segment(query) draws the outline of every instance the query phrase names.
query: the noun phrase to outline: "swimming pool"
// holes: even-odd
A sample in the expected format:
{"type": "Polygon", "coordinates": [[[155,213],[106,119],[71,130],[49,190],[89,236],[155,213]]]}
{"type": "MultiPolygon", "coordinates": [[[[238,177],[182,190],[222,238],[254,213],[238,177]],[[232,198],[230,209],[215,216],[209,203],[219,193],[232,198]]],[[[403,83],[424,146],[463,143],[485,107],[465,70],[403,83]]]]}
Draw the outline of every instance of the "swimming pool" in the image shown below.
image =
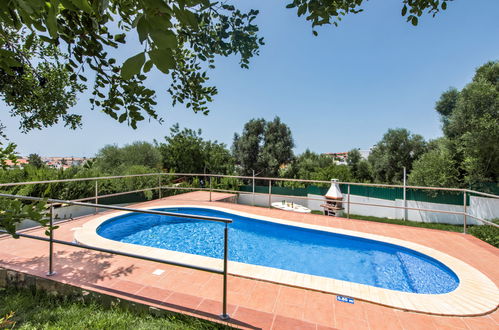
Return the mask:
{"type": "MultiPolygon", "coordinates": [[[[229,225],[229,260],[249,264],[269,267],[367,285],[387,289],[420,294],[443,294],[454,291],[459,286],[459,280],[455,273],[439,261],[422,253],[397,245],[364,238],[274,223],[212,209],[195,207],[182,207],[178,208],[162,208],[157,210],[190,214],[223,217],[232,219],[233,223],[229,225]]],[[[146,214],[126,214],[106,220],[97,229],[97,233],[102,237],[120,242],[158,248],[214,258],[222,258],[223,250],[223,224],[211,222],[146,214]]]]}

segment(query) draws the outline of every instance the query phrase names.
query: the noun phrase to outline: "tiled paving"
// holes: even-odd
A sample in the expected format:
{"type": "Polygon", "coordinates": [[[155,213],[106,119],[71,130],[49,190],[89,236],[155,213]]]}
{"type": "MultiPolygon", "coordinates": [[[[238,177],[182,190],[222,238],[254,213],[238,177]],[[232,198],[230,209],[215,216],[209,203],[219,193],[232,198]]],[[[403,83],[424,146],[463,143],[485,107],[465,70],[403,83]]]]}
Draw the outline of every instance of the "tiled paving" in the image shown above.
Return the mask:
{"type": "MultiPolygon", "coordinates": [[[[237,277],[229,276],[228,285],[229,312],[233,326],[245,328],[280,329],[326,329],[330,328],[347,329],[499,329],[499,311],[476,317],[443,317],[407,312],[357,300],[352,304],[338,302],[334,295],[237,277]]],[[[76,285],[88,289],[148,304],[157,307],[194,315],[199,317],[217,320],[221,311],[222,277],[218,275],[129,258],[56,245],[55,269],[57,273],[52,279],[76,285]],[[159,275],[151,274],[158,269],[165,270],[159,275]]],[[[458,258],[479,270],[498,285],[499,279],[499,250],[469,235],[418,228],[306,214],[297,214],[285,211],[218,202],[208,202],[208,192],[193,192],[172,198],[162,199],[161,204],[169,201],[173,204],[207,204],[271,217],[383,235],[426,245],[458,258]]],[[[44,277],[48,267],[48,243],[21,238],[17,240],[5,237],[0,239],[0,266],[25,272],[44,277]]],[[[74,237],[72,229],[95,217],[90,216],[62,224],[54,236],[58,239],[71,241],[74,237]]],[[[212,194],[213,201],[228,198],[227,194],[212,194]]],[[[154,206],[159,200],[140,204],[154,206]]],[[[29,233],[43,235],[40,230],[33,230],[29,233]]]]}

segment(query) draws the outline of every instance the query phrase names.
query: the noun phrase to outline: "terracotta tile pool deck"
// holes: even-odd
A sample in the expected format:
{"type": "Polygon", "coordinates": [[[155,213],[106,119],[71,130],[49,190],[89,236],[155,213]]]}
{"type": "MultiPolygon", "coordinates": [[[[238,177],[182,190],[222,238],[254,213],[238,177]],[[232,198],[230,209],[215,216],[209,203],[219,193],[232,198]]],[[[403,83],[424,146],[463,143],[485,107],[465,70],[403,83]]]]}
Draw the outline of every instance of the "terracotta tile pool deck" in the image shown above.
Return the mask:
{"type": "MultiPolygon", "coordinates": [[[[335,295],[239,277],[228,276],[228,295],[230,324],[238,328],[289,329],[499,329],[499,310],[477,317],[446,317],[408,312],[357,300],[352,304],[338,302],[335,295]]],[[[55,274],[50,279],[78,286],[83,288],[150,305],[155,307],[183,313],[220,322],[218,316],[221,312],[222,288],[222,279],[220,275],[103,253],[55,244],[55,274]],[[152,274],[157,269],[164,270],[158,275],[152,274]]],[[[278,210],[221,202],[208,202],[208,192],[193,192],[138,204],[142,206],[152,206],[162,203],[211,205],[266,216],[387,236],[417,243],[439,250],[463,261],[476,268],[498,285],[499,281],[499,250],[470,235],[443,231],[308,214],[301,214],[278,210]]],[[[48,243],[22,238],[16,240],[4,236],[0,241],[0,266],[46,278],[48,267],[48,243]]],[[[96,217],[92,215],[62,223],[55,233],[55,239],[73,241],[73,229],[96,217]]],[[[212,194],[213,200],[225,200],[230,194],[212,194]]],[[[43,236],[41,229],[32,229],[28,233],[43,236]]]]}

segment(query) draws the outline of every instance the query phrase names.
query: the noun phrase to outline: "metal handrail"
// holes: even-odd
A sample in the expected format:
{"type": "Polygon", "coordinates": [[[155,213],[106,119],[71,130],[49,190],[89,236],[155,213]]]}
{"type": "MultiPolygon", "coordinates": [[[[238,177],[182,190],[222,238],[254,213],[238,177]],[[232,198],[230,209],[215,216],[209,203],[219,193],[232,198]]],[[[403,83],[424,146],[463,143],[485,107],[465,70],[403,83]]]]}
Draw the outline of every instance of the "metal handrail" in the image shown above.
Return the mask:
{"type": "MultiPolygon", "coordinates": [[[[128,175],[97,177],[53,180],[7,183],[0,184],[0,187],[4,187],[31,184],[38,184],[87,181],[96,181],[96,192],[94,197],[90,197],[73,200],[74,202],[94,199],[96,205],[99,198],[118,196],[132,193],[148,191],[157,189],[160,193],[162,189],[186,190],[210,190],[210,202],[211,200],[211,192],[215,191],[245,194],[247,193],[238,190],[216,189],[212,189],[211,177],[243,179],[249,179],[254,180],[256,177],[250,176],[226,175],[198,173],[171,173],[152,173],[128,175]],[[147,188],[125,192],[121,192],[103,195],[98,195],[97,188],[97,181],[102,180],[122,178],[141,177],[158,175],[159,183],[157,188],[147,188]],[[203,176],[210,178],[210,188],[173,187],[161,186],[161,176],[188,176],[192,177],[203,176]]],[[[415,186],[392,185],[372,183],[342,182],[337,183],[349,186],[353,185],[390,188],[420,189],[427,190],[452,191],[461,192],[465,195],[471,193],[493,198],[499,198],[499,196],[480,192],[468,189],[415,186]]],[[[444,211],[438,210],[402,207],[396,206],[376,204],[352,202],[349,199],[348,204],[356,204],[370,206],[405,209],[406,210],[417,210],[426,212],[445,213],[463,215],[466,222],[467,215],[484,223],[496,225],[491,222],[463,212],[444,211]]],[[[281,178],[258,177],[258,180],[268,180],[270,187],[272,182],[290,182],[313,183],[330,184],[330,181],[281,178]]],[[[310,200],[320,200],[308,197],[294,196],[294,198],[298,198],[310,200]]],[[[464,203],[464,209],[466,209],[466,197],[464,203]]],[[[287,196],[285,195],[273,194],[276,196],[287,196]]],[[[269,190],[269,197],[271,194],[271,190],[269,190]]],[[[263,193],[252,193],[257,195],[263,193]]],[[[464,225],[466,231],[466,223],[464,225]]]]}
{"type": "MultiPolygon", "coordinates": [[[[191,176],[220,177],[242,179],[255,179],[267,181],[291,182],[314,183],[319,183],[330,184],[330,181],[320,180],[299,179],[283,178],[261,177],[246,176],[213,174],[201,173],[181,173],[160,172],[156,173],[150,173],[114,176],[92,177],[83,178],[63,179],[36,181],[6,183],[0,183],[0,187],[5,187],[22,185],[43,184],[71,182],[91,181],[124,178],[154,176],[191,176]]],[[[460,188],[427,187],[425,186],[405,186],[406,189],[439,190],[444,191],[467,192],[481,195],[493,198],[499,198],[499,195],[490,194],[468,189],[460,188]]],[[[338,184],[390,188],[403,188],[403,185],[384,184],[372,183],[344,182],[338,182],[338,184]]]]}
{"type": "MultiPolygon", "coordinates": [[[[299,179],[284,178],[262,177],[254,177],[258,180],[271,181],[292,182],[315,183],[319,183],[330,184],[332,181],[321,180],[299,179]]],[[[218,177],[234,178],[245,179],[253,179],[253,176],[222,175],[218,174],[204,174],[182,173],[159,173],[167,176],[195,176],[218,177]]],[[[339,181],[338,184],[348,185],[367,186],[379,187],[392,188],[403,188],[403,185],[384,184],[372,183],[344,182],[339,181]]],[[[408,189],[440,190],[449,191],[463,192],[468,189],[458,188],[428,187],[419,186],[404,186],[408,189]]],[[[498,199],[499,197],[496,195],[491,195],[498,199]]],[[[474,191],[472,192],[481,194],[482,193],[474,191]]]]}
{"type": "Polygon", "coordinates": [[[473,190],[465,189],[466,192],[476,194],[482,195],[488,197],[495,198],[499,198],[499,196],[497,195],[486,193],[481,192],[473,190]]]}
{"type": "Polygon", "coordinates": [[[150,214],[169,216],[173,216],[177,217],[194,219],[199,220],[203,220],[226,223],[230,223],[234,222],[230,219],[215,217],[194,215],[178,213],[160,211],[144,209],[137,209],[117,206],[101,204],[79,202],[66,200],[53,199],[49,199],[37,197],[25,196],[6,194],[1,194],[0,192],[0,197],[3,197],[15,199],[20,199],[34,201],[45,201],[49,203],[57,203],[62,204],[82,206],[96,208],[100,208],[116,210],[150,214]]]}
{"type": "MultiPolygon", "coordinates": [[[[114,176],[94,177],[67,179],[62,179],[38,181],[17,182],[9,183],[0,183],[0,187],[5,187],[22,185],[41,184],[87,181],[104,180],[123,178],[151,176],[188,176],[195,177],[199,176],[210,177],[220,177],[240,179],[251,179],[255,178],[251,176],[225,175],[217,174],[195,173],[178,173],[160,172],[158,173],[151,173],[114,176]]],[[[406,189],[436,190],[462,192],[468,192],[482,195],[493,198],[499,198],[499,195],[490,194],[463,188],[449,188],[437,187],[415,186],[405,186],[406,189]]],[[[320,180],[298,179],[264,177],[256,177],[255,179],[267,181],[292,182],[315,183],[319,183],[330,184],[330,181],[320,180]]],[[[337,182],[338,184],[347,185],[393,188],[403,188],[403,185],[384,184],[372,183],[344,182],[337,182]]]]}
{"type": "MultiPolygon", "coordinates": [[[[207,267],[196,266],[184,263],[171,261],[167,261],[162,259],[154,258],[142,255],[128,253],[114,250],[97,247],[70,242],[56,239],[52,239],[44,237],[22,233],[15,233],[20,237],[28,238],[42,241],[49,242],[75,247],[107,253],[129,257],[144,260],[150,261],[182,267],[199,270],[222,275],[225,273],[221,270],[207,267]]],[[[0,233],[8,234],[8,232],[4,230],[0,230],[0,233]]]]}
{"type": "MultiPolygon", "coordinates": [[[[159,188],[143,188],[145,189],[141,189],[129,191],[114,193],[102,195],[98,195],[98,199],[105,198],[119,196],[123,195],[136,193],[154,190],[156,190],[159,188]]],[[[89,197],[76,199],[70,201],[79,202],[91,200],[95,200],[95,196],[91,196],[93,197],[89,197]]],[[[164,187],[160,188],[163,189],[163,188],[164,187]]]]}
{"type": "Polygon", "coordinates": [[[489,225],[499,228],[499,225],[490,221],[483,219],[480,218],[476,216],[466,213],[465,214],[465,215],[473,218],[489,225]]]}
{"type": "MultiPolygon", "coordinates": [[[[348,201],[343,203],[355,205],[359,205],[390,208],[419,211],[433,213],[452,214],[457,215],[468,216],[473,218],[481,222],[495,227],[499,227],[499,225],[485,219],[483,219],[465,212],[450,211],[431,209],[418,208],[403,206],[398,206],[368,203],[354,202],[349,200],[349,195],[348,197],[348,201]]],[[[219,192],[236,193],[240,194],[253,195],[262,195],[267,196],[270,194],[266,193],[251,192],[221,189],[213,188],[212,191],[219,192]]],[[[162,185],[162,189],[181,190],[207,190],[210,188],[185,187],[163,186],[162,185]]],[[[324,198],[319,198],[299,196],[292,196],[293,199],[298,199],[320,201],[324,201],[324,198]]],[[[272,194],[272,196],[285,197],[291,197],[288,195],[276,194],[272,194]]],[[[347,212],[347,219],[350,215],[350,212],[347,212]]]]}
{"type": "MultiPolygon", "coordinates": [[[[223,275],[223,298],[221,319],[226,320],[230,318],[227,309],[227,288],[228,266],[228,224],[234,222],[230,219],[215,217],[194,215],[160,211],[145,209],[139,209],[116,206],[93,203],[88,203],[73,201],[26,196],[7,194],[0,194],[0,197],[33,201],[44,201],[50,204],[50,225],[49,238],[42,237],[21,233],[16,233],[17,236],[49,242],[49,267],[48,276],[54,275],[53,266],[54,243],[97,251],[134,258],[198,270],[223,275]],[[216,269],[194,265],[172,261],[168,261],[136,254],[132,254],[103,248],[85,245],[54,239],[52,230],[54,221],[53,208],[54,203],[80,206],[96,208],[100,208],[140,213],[151,214],[184,218],[217,222],[221,222],[225,225],[224,232],[224,251],[223,270],[216,269]]],[[[9,232],[0,229],[0,233],[10,234],[9,232]]]]}
{"type": "MultiPolygon", "coordinates": [[[[74,202],[94,199],[96,205],[99,198],[118,196],[132,193],[148,191],[157,189],[160,193],[162,189],[186,190],[210,190],[210,202],[211,200],[211,192],[215,191],[245,194],[247,193],[238,190],[216,189],[212,189],[211,177],[229,178],[255,180],[256,177],[250,176],[227,175],[192,173],[167,173],[151,173],[128,175],[97,177],[36,181],[27,182],[7,183],[0,184],[1,187],[15,186],[29,184],[44,184],[68,182],[95,181],[96,185],[95,189],[96,191],[95,196],[73,200],[74,202]],[[98,195],[97,188],[97,181],[100,180],[137,177],[145,177],[147,176],[158,176],[159,183],[157,188],[147,188],[125,192],[121,192],[103,195],[98,195]],[[161,176],[188,176],[192,177],[203,176],[210,178],[210,188],[171,187],[161,185],[161,176]]],[[[338,184],[346,185],[349,187],[352,185],[391,188],[420,189],[426,190],[449,191],[461,192],[465,195],[471,193],[492,198],[499,198],[499,196],[492,194],[484,193],[468,189],[415,186],[392,185],[372,183],[338,182],[338,184]]],[[[484,223],[496,225],[489,221],[485,220],[464,212],[445,211],[428,209],[412,208],[387,205],[365,203],[351,202],[349,199],[348,204],[356,204],[370,206],[393,208],[397,208],[407,210],[416,210],[428,212],[455,214],[464,216],[464,231],[466,231],[466,217],[469,216],[478,220],[484,223]]],[[[268,180],[271,186],[272,181],[277,182],[290,182],[313,183],[330,184],[330,181],[281,178],[258,177],[258,180],[268,180]]],[[[298,198],[310,200],[319,200],[308,197],[294,196],[294,198],[298,198]]],[[[463,207],[466,210],[466,198],[464,198],[463,207]]],[[[285,195],[279,195],[273,194],[276,196],[287,196],[285,195]]],[[[271,194],[271,190],[269,190],[269,197],[271,194]]],[[[252,193],[258,195],[262,193],[252,193]]]]}

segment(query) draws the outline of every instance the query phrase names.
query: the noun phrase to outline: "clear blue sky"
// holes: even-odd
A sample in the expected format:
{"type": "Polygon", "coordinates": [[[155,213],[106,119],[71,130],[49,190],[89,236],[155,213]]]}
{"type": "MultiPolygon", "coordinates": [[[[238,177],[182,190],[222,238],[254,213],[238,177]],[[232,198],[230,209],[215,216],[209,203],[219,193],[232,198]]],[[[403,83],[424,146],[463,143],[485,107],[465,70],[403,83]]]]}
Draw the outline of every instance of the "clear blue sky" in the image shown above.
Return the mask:
{"type": "MultiPolygon", "coordinates": [[[[284,8],[286,1],[243,0],[234,2],[240,7],[259,9],[258,25],[267,45],[261,48],[260,56],[252,59],[250,70],[239,69],[236,57],[218,59],[216,70],[211,72],[212,82],[220,89],[209,115],[195,114],[181,107],[172,108],[167,94],[168,80],[158,74],[153,75],[148,84],[158,91],[158,111],[165,119],[165,124],[145,121],[135,130],[118,123],[98,111],[91,111],[86,96],[82,95],[78,104],[73,111],[84,115],[84,129],[73,131],[60,126],[24,134],[18,133],[16,120],[9,117],[5,105],[0,104],[3,109],[0,119],[7,127],[6,134],[19,145],[18,149],[21,154],[37,153],[44,156],[92,156],[105,144],[121,145],[139,140],[162,140],[174,123],[178,122],[182,127],[201,128],[205,138],[223,142],[230,146],[235,132],[241,132],[244,123],[253,118],[261,117],[270,120],[277,115],[291,128],[296,144],[295,152],[299,153],[308,148],[317,152],[339,152],[357,148],[365,149],[376,143],[387,129],[402,127],[431,139],[441,135],[440,123],[433,105],[442,92],[451,86],[461,88],[472,78],[475,68],[488,61],[499,59],[499,0],[457,0],[449,4],[448,9],[434,18],[426,15],[415,28],[400,16],[401,0],[367,1],[364,13],[347,16],[338,27],[320,27],[318,37],[312,36],[310,24],[297,16],[295,11],[284,8]]],[[[123,60],[139,51],[129,46],[123,53],[123,60]]]]}

